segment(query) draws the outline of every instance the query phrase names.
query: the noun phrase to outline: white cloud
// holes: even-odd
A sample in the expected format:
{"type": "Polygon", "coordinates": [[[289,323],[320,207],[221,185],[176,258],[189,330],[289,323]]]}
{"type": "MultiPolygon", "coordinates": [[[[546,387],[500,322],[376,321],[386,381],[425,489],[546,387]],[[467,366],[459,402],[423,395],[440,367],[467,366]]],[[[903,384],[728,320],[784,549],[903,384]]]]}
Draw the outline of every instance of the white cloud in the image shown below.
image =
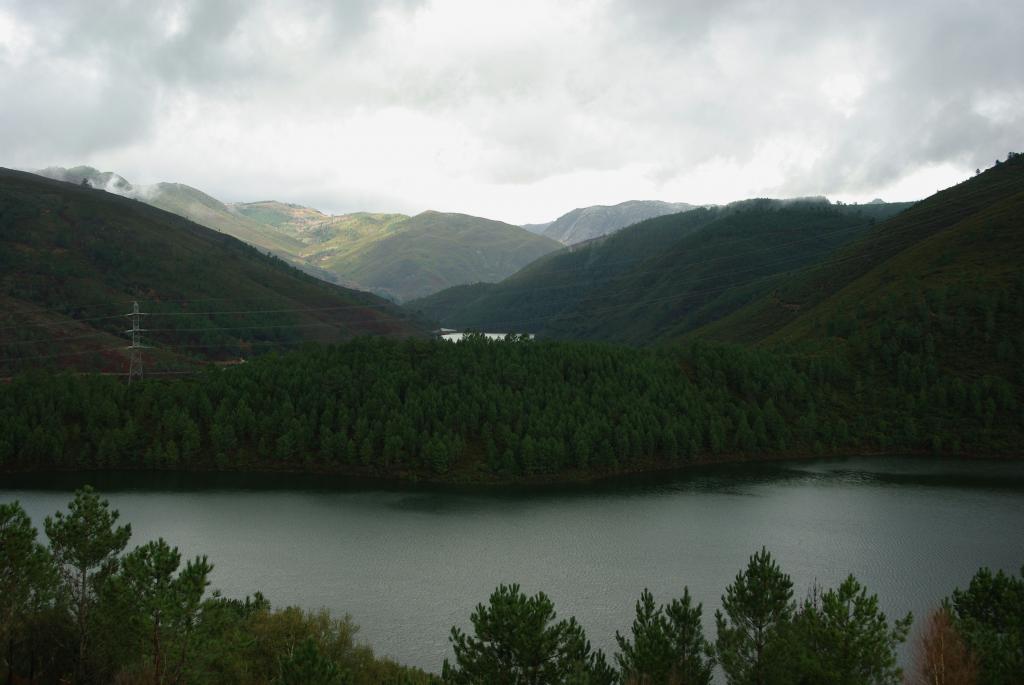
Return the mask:
{"type": "Polygon", "coordinates": [[[0,9],[0,63],[6,63],[9,67],[16,68],[21,66],[29,57],[35,41],[32,27],[19,22],[17,18],[11,14],[0,9]]]}
{"type": "Polygon", "coordinates": [[[860,75],[853,73],[837,73],[829,75],[821,85],[821,90],[829,104],[848,117],[854,114],[858,104],[864,94],[864,81],[860,75]]]}
{"type": "Polygon", "coordinates": [[[756,195],[828,195],[848,199],[923,197],[1015,148],[1024,125],[1024,49],[1015,29],[1024,23],[1024,7],[1008,2],[966,6],[952,0],[919,0],[893,8],[880,0],[853,6],[795,0],[781,3],[576,0],[566,2],[466,0],[317,2],[180,0],[159,5],[0,1],[0,164],[23,167],[85,163],[119,172],[137,183],[172,180],[189,183],[228,200],[275,198],[307,203],[329,211],[444,209],[521,222],[548,220],[575,206],[643,198],[717,203],[756,195]]]}

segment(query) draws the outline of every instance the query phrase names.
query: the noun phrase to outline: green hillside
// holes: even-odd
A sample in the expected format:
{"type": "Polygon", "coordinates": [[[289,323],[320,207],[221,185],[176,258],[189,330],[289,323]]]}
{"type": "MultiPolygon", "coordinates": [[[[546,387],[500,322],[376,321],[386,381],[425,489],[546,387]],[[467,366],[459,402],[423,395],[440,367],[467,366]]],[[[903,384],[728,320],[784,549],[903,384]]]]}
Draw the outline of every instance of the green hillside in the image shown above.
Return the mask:
{"type": "Polygon", "coordinates": [[[905,212],[877,226],[865,236],[825,260],[782,281],[770,295],[760,298],[732,315],[698,330],[700,337],[729,341],[797,342],[825,338],[844,339],[857,332],[926,312],[938,322],[947,313],[956,313],[984,327],[999,304],[981,304],[979,300],[1004,299],[1019,278],[1023,261],[1021,195],[1024,191],[1024,160],[1019,154],[981,174],[926,199],[905,212]]]}
{"type": "Polygon", "coordinates": [[[455,284],[500,280],[536,258],[561,247],[558,243],[515,226],[461,214],[428,212],[412,217],[406,215],[363,212],[332,216],[298,205],[267,201],[232,205],[231,210],[249,220],[259,222],[296,242],[288,247],[290,257],[297,262],[332,275],[340,283],[379,293],[400,301],[434,292],[455,284]]]}
{"type": "Polygon", "coordinates": [[[302,238],[306,244],[301,255],[306,263],[336,275],[339,279],[366,290],[374,290],[372,286],[362,284],[353,277],[354,268],[361,264],[362,256],[373,244],[393,234],[398,226],[410,217],[401,214],[354,213],[329,217],[325,221],[302,229],[302,238]]]}
{"type": "Polygon", "coordinates": [[[462,214],[429,211],[384,227],[381,235],[375,240],[364,240],[357,249],[344,252],[340,249],[330,254],[322,253],[314,258],[314,263],[346,276],[376,292],[385,293],[401,301],[429,294],[453,285],[483,281],[498,281],[538,258],[561,247],[556,241],[536,235],[516,226],[462,214]]]}
{"type": "Polygon", "coordinates": [[[273,252],[283,257],[296,255],[302,248],[301,242],[278,230],[274,230],[265,224],[251,219],[231,209],[227,205],[195,188],[179,183],[159,183],[149,188],[139,198],[151,205],[186,218],[199,224],[233,236],[250,244],[273,252]]]}
{"type": "Polygon", "coordinates": [[[816,359],[828,367],[844,369],[849,383],[834,400],[858,424],[852,434],[871,435],[878,446],[905,445],[959,453],[965,445],[1020,454],[1024,370],[1024,156],[1013,155],[1005,162],[921,202],[908,211],[879,225],[857,242],[779,283],[771,294],[693,333],[692,337],[757,344],[783,353],[816,359]]]}
{"type": "Polygon", "coordinates": [[[609,340],[643,344],[688,330],[738,308],[769,289],[780,274],[813,262],[866,231],[880,217],[890,216],[904,208],[903,204],[833,205],[818,199],[794,202],[752,200],[712,209],[700,209],[653,219],[538,261],[494,287],[446,291],[409,304],[412,308],[450,327],[502,331],[526,331],[558,337],[609,340]]]}
{"type": "Polygon", "coordinates": [[[359,282],[352,275],[353,265],[360,265],[360,256],[375,242],[393,234],[393,227],[409,219],[406,215],[361,212],[335,216],[329,216],[309,207],[272,201],[240,203],[230,205],[231,210],[253,221],[258,222],[289,239],[287,259],[309,273],[320,278],[361,290],[374,290],[388,294],[387,288],[378,288],[359,282]]]}
{"type": "Polygon", "coordinates": [[[714,218],[713,211],[701,209],[689,212],[651,219],[613,234],[570,247],[537,260],[495,286],[454,288],[408,303],[408,307],[449,327],[501,331],[545,332],[547,323],[574,307],[594,289],[621,276],[651,255],[656,254],[683,236],[702,227],[714,218]]]}
{"type": "Polygon", "coordinates": [[[301,240],[300,236],[305,233],[307,229],[329,220],[331,217],[315,209],[296,204],[273,201],[262,201],[247,203],[232,203],[227,206],[233,211],[259,223],[271,226],[288,235],[301,240]]]}
{"type": "MultiPolygon", "coordinates": [[[[780,274],[818,260],[866,231],[876,220],[859,206],[832,205],[822,201],[784,202],[755,199],[717,211],[718,218],[692,234],[687,235],[585,298],[572,312],[551,323],[548,330],[555,336],[612,340],[640,344],[670,337],[726,314],[771,288],[780,274]]],[[[887,206],[891,213],[903,207],[887,206]]]]}
{"type": "Polygon", "coordinates": [[[121,196],[16,171],[0,169],[0,369],[4,372],[23,367],[47,366],[123,370],[126,318],[132,300],[138,300],[149,316],[144,320],[145,342],[155,348],[146,354],[167,366],[188,360],[230,359],[304,341],[334,341],[365,333],[408,335],[418,333],[420,327],[407,321],[401,312],[377,297],[324,283],[232,238],[151,206],[121,196]]]}

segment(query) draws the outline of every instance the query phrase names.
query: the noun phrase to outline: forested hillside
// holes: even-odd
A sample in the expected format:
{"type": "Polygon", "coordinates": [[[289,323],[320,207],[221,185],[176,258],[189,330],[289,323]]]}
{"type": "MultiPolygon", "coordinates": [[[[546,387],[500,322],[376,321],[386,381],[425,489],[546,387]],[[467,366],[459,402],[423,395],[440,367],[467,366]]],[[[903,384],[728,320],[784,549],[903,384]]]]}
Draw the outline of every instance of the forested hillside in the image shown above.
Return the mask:
{"type": "MultiPolygon", "coordinates": [[[[463,342],[367,339],[260,358],[238,367],[210,370],[197,377],[128,386],[114,377],[22,375],[0,390],[0,464],[4,469],[118,468],[327,470],[374,476],[472,482],[580,478],[680,466],[700,460],[887,451],[977,455],[1019,452],[1023,433],[1019,369],[1024,368],[1024,346],[1009,350],[1013,374],[970,377],[939,367],[887,376],[876,373],[886,360],[879,354],[873,366],[822,350],[815,357],[703,344],[657,350],[578,342],[498,341],[472,336],[463,342]]],[[[1024,284],[1011,296],[1024,297],[1024,284]]]]}
{"type": "Polygon", "coordinates": [[[881,322],[927,314],[937,322],[946,320],[944,314],[959,314],[964,328],[970,311],[976,324],[986,327],[1020,275],[1024,259],[1022,199],[1024,195],[1024,156],[1011,154],[1007,160],[970,179],[927,198],[893,219],[875,226],[869,233],[825,260],[783,280],[773,292],[732,315],[701,329],[701,336],[734,341],[794,341],[838,335],[844,338],[856,331],[864,332],[881,322]]]}
{"type": "Polygon", "coordinates": [[[537,260],[499,284],[478,284],[453,288],[408,303],[407,307],[450,327],[482,330],[543,332],[545,325],[597,289],[618,278],[652,255],[659,253],[681,237],[698,230],[714,219],[713,211],[700,209],[681,214],[652,219],[609,236],[569,248],[537,260]]]}
{"type": "Polygon", "coordinates": [[[731,311],[772,288],[773,277],[819,259],[868,230],[872,224],[902,210],[906,204],[886,204],[851,206],[832,205],[823,200],[794,201],[750,200],[720,208],[700,209],[649,220],[602,239],[583,244],[539,261],[493,287],[468,287],[442,292],[408,305],[448,327],[503,331],[526,331],[563,338],[608,340],[644,344],[689,330],[731,311]]]}
{"type": "Polygon", "coordinates": [[[339,228],[339,237],[323,247],[310,250],[307,256],[311,263],[346,277],[368,289],[403,301],[433,293],[453,285],[483,281],[499,281],[540,257],[561,248],[557,242],[516,226],[462,214],[429,211],[387,225],[387,231],[349,251],[345,249],[346,236],[343,223],[339,228]]]}
{"type": "Polygon", "coordinates": [[[154,347],[147,352],[156,369],[186,366],[193,360],[247,357],[268,348],[311,340],[328,342],[368,333],[408,335],[422,330],[394,307],[379,298],[324,283],[234,239],[145,204],[110,193],[14,171],[0,170],[0,370],[5,375],[20,368],[53,367],[124,371],[126,316],[136,299],[149,314],[142,323],[145,344],[154,347]]]}

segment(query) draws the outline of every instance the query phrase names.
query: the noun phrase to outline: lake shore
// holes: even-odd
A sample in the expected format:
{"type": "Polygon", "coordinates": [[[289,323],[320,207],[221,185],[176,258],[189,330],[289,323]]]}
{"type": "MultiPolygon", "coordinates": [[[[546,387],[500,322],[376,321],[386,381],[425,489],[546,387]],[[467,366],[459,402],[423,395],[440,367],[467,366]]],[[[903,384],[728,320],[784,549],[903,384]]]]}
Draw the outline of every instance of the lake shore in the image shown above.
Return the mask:
{"type": "Polygon", "coordinates": [[[769,465],[818,460],[836,460],[861,458],[902,460],[911,459],[924,463],[937,460],[965,462],[991,461],[1024,462],[1024,452],[987,454],[966,453],[937,455],[927,452],[850,450],[818,454],[807,452],[750,454],[736,453],[703,456],[673,463],[652,459],[631,464],[626,468],[611,470],[570,471],[553,474],[540,474],[511,478],[501,478],[468,469],[465,465],[446,474],[436,474],[405,470],[386,475],[361,467],[324,468],[315,462],[309,465],[289,464],[273,467],[265,463],[244,464],[234,468],[215,469],[202,466],[177,468],[155,467],[127,467],[93,468],[78,466],[62,468],[0,468],[0,475],[16,476],[91,473],[215,474],[246,476],[272,476],[277,474],[291,476],[330,477],[332,481],[347,480],[355,486],[411,486],[498,489],[521,487],[564,487],[613,485],[623,480],[643,480],[649,478],[682,476],[707,467],[737,467],[745,465],[769,465]]]}

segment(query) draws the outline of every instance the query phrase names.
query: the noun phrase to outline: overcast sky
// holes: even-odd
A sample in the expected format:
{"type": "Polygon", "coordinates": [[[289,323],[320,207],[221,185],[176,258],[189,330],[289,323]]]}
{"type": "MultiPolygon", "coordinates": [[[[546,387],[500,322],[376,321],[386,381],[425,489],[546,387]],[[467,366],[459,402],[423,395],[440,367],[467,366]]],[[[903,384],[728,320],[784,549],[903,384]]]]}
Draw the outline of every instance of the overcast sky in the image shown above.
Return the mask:
{"type": "Polygon", "coordinates": [[[276,199],[308,204],[327,211],[461,211],[516,223],[549,220],[577,206],[641,199],[717,203],[753,196],[826,195],[839,200],[917,200],[1024,146],[1024,1],[917,0],[894,2],[610,0],[418,0],[332,2],[199,0],[179,2],[0,0],[0,166],[27,168],[84,163],[120,173],[135,183],[182,181],[229,201],[276,199]]]}

